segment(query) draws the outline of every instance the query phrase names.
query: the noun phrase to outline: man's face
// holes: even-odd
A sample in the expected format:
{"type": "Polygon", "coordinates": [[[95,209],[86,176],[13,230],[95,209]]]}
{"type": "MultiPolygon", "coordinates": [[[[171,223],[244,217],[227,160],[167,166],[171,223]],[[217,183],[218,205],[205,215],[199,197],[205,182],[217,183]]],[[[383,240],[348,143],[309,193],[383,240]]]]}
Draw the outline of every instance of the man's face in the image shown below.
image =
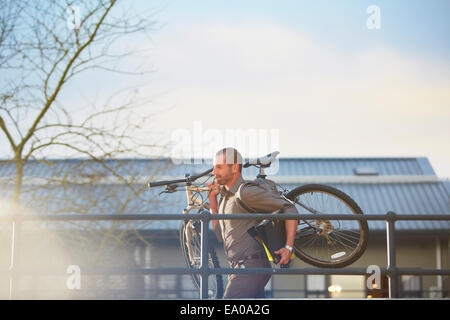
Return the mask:
{"type": "Polygon", "coordinates": [[[216,179],[216,182],[221,185],[225,185],[232,180],[236,171],[236,167],[238,167],[238,165],[234,164],[226,164],[225,158],[226,157],[222,155],[215,157],[213,173],[216,179]]]}

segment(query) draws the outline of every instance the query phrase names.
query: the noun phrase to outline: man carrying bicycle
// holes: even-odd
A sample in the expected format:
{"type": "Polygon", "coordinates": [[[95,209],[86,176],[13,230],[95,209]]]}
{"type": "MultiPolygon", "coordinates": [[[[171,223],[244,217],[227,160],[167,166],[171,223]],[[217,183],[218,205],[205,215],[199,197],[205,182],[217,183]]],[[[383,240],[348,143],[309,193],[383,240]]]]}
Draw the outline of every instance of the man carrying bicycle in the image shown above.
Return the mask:
{"type": "MultiPolygon", "coordinates": [[[[211,214],[231,214],[246,213],[236,200],[236,193],[244,180],[241,175],[243,159],[239,152],[233,148],[226,148],[217,152],[215,156],[213,173],[215,177],[215,182],[207,185],[210,189],[208,196],[211,214]],[[222,196],[217,200],[219,194],[222,196]]],[[[212,220],[213,230],[220,240],[224,243],[224,248],[231,268],[271,268],[270,263],[259,243],[248,234],[247,230],[260,222],[255,219],[247,220],[212,220]]],[[[298,213],[297,209],[290,203],[278,195],[256,184],[246,183],[240,191],[240,197],[248,206],[257,211],[270,213],[281,209],[284,213],[298,213]]],[[[223,298],[265,298],[264,288],[270,278],[270,274],[231,274],[228,278],[228,284],[223,298]]],[[[274,252],[282,257],[278,264],[287,264],[291,257],[297,225],[297,220],[286,220],[285,224],[286,230],[286,246],[274,252]]]]}

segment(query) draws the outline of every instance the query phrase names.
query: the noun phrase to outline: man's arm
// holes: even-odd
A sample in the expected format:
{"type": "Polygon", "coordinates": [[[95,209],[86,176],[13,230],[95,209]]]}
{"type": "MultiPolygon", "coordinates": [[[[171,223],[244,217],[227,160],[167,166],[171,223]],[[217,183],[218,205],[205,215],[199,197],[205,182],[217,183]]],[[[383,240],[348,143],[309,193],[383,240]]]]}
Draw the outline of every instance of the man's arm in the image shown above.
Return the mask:
{"type": "MultiPolygon", "coordinates": [[[[215,183],[211,184],[207,184],[207,187],[211,189],[208,192],[208,196],[210,211],[211,214],[217,214],[218,212],[218,208],[217,195],[218,195],[220,191],[220,187],[218,184],[215,183]]],[[[212,226],[213,230],[216,235],[220,242],[222,238],[221,234],[220,225],[218,224],[218,220],[214,219],[211,219],[212,226]]]]}
{"type": "MultiPolygon", "coordinates": [[[[285,220],[286,236],[286,245],[293,248],[294,244],[295,237],[298,224],[298,220],[285,220]]],[[[292,253],[289,249],[285,248],[281,248],[281,249],[274,252],[275,253],[281,255],[281,258],[278,264],[287,264],[290,260],[292,253]]]]}
{"type": "MultiPolygon", "coordinates": [[[[274,212],[281,209],[285,213],[298,213],[296,207],[279,195],[257,186],[250,185],[241,191],[241,196],[246,204],[255,210],[261,210],[261,212],[274,212]]],[[[285,220],[286,236],[286,246],[293,247],[298,224],[298,220],[285,220]]],[[[278,264],[287,264],[290,260],[292,253],[289,249],[284,247],[274,252],[282,256],[278,264]]]]}
{"type": "MultiPolygon", "coordinates": [[[[210,213],[213,214],[217,214],[218,212],[218,207],[217,198],[215,197],[209,197],[209,201],[210,213]]],[[[213,229],[215,229],[216,225],[218,221],[219,220],[211,219],[213,229]]]]}

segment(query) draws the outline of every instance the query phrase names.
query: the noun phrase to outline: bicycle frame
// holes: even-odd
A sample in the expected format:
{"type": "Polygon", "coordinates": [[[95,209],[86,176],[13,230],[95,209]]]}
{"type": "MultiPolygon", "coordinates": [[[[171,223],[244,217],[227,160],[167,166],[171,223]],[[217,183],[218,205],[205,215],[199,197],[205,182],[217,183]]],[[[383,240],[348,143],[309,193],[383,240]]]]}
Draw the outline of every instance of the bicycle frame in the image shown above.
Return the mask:
{"type": "Polygon", "coordinates": [[[206,206],[206,203],[204,203],[199,199],[195,197],[193,193],[196,192],[206,192],[210,190],[208,187],[201,187],[194,185],[186,185],[186,192],[188,207],[184,209],[183,210],[183,214],[186,214],[193,209],[204,209],[209,210],[209,206],[206,206]]]}
{"type": "MultiPolygon", "coordinates": [[[[183,214],[188,214],[191,210],[196,209],[200,210],[203,209],[209,210],[209,206],[205,206],[207,205],[197,197],[195,197],[194,192],[205,192],[209,191],[209,187],[201,187],[194,185],[190,185],[190,183],[186,183],[186,188],[187,204],[188,202],[187,208],[183,209],[183,214]]],[[[195,228],[190,220],[185,226],[184,232],[189,245],[187,245],[188,250],[189,258],[192,264],[196,263],[195,262],[195,257],[192,251],[191,242],[191,235],[190,228],[195,228]]]]}

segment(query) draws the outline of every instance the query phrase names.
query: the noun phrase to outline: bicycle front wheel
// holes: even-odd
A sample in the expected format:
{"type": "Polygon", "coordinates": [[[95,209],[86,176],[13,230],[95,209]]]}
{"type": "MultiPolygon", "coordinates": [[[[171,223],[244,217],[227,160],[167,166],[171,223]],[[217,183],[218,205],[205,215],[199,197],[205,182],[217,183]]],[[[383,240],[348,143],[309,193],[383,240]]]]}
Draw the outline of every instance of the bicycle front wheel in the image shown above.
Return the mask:
{"type": "MultiPolygon", "coordinates": [[[[340,268],[351,264],[361,257],[366,248],[368,240],[368,226],[366,221],[360,220],[312,220],[303,220],[299,223],[294,244],[295,255],[302,260],[314,266],[329,268],[340,268]]],[[[362,210],[353,199],[343,192],[335,188],[326,185],[314,184],[308,184],[294,189],[287,194],[287,198],[295,202],[297,209],[300,214],[312,214],[316,213],[325,214],[363,214],[362,210]]]]}
{"type": "MultiPolygon", "coordinates": [[[[199,228],[199,221],[194,221],[183,221],[180,227],[180,242],[186,263],[189,268],[201,268],[201,240],[199,228]]],[[[210,277],[208,283],[208,298],[219,299],[223,296],[223,280],[221,275],[215,274],[210,277]]],[[[219,262],[215,250],[209,247],[208,253],[209,267],[214,268],[220,268],[219,262]]],[[[194,285],[198,288],[200,288],[200,276],[196,274],[191,274],[194,285]]]]}

